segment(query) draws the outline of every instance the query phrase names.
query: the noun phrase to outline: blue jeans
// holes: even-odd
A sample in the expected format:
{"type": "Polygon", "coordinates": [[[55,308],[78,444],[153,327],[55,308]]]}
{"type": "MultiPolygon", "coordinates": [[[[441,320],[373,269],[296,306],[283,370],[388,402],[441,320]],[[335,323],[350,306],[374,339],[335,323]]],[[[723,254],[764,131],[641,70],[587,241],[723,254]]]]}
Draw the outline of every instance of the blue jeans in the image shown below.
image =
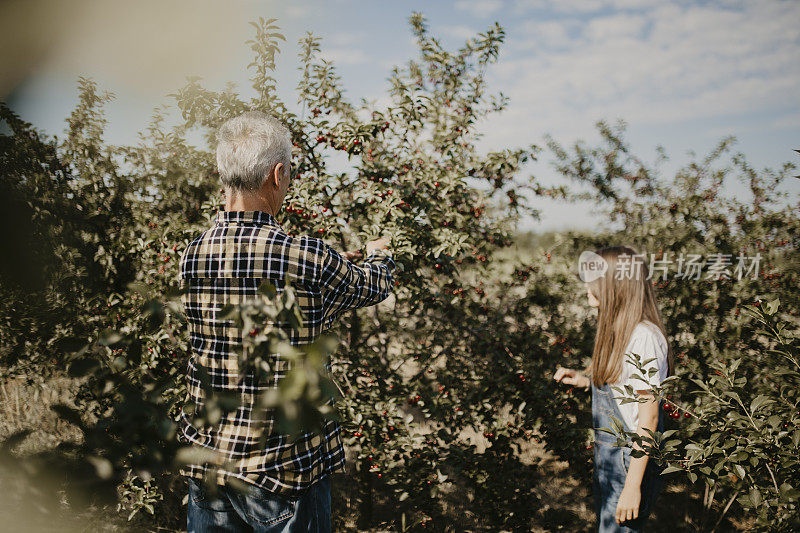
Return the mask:
{"type": "Polygon", "coordinates": [[[595,443],[594,450],[594,499],[599,533],[637,533],[645,530],[645,523],[660,492],[663,483],[654,462],[649,460],[641,487],[641,501],[638,518],[618,525],[614,518],[616,509],[625,481],[630,463],[630,448],[622,447],[616,447],[603,443],[595,443]]]}
{"type": "MultiPolygon", "coordinates": [[[[649,459],[641,484],[641,500],[638,519],[627,521],[620,525],[615,522],[615,511],[626,479],[631,457],[631,449],[627,447],[617,447],[613,445],[617,439],[598,429],[612,427],[613,418],[622,422],[623,417],[614,398],[614,393],[607,383],[599,388],[592,384],[592,396],[593,424],[595,429],[593,493],[599,533],[638,533],[645,530],[645,523],[659,495],[662,485],[659,466],[649,459]]],[[[660,408],[658,430],[663,432],[663,422],[660,408]]]]}
{"type": "Polygon", "coordinates": [[[331,498],[329,477],[325,477],[308,488],[298,500],[291,500],[255,487],[245,494],[232,488],[223,486],[219,487],[215,496],[210,495],[200,481],[188,477],[189,489],[187,524],[188,533],[237,532],[270,533],[292,533],[296,532],[327,533],[331,532],[331,498]]]}

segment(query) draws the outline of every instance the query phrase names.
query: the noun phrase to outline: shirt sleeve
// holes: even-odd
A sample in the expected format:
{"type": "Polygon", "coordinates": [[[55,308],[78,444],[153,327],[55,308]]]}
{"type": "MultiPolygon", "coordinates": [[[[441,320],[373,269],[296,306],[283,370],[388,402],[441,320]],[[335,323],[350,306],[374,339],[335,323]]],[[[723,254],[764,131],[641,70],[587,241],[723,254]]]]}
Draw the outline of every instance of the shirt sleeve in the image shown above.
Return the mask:
{"type": "Polygon", "coordinates": [[[382,251],[375,252],[366,258],[363,264],[359,265],[351,262],[329,246],[323,245],[319,282],[323,299],[324,321],[327,327],[343,312],[377,304],[389,296],[392,288],[395,264],[388,252],[382,251]]]}
{"type": "Polygon", "coordinates": [[[624,385],[630,385],[635,390],[646,390],[662,384],[661,368],[666,362],[667,357],[666,346],[661,342],[659,336],[648,328],[640,327],[635,330],[625,355],[624,373],[627,377],[624,385]],[[637,357],[642,364],[644,372],[640,371],[630,360],[630,356],[637,357]],[[638,377],[644,377],[644,381],[638,377]]]}

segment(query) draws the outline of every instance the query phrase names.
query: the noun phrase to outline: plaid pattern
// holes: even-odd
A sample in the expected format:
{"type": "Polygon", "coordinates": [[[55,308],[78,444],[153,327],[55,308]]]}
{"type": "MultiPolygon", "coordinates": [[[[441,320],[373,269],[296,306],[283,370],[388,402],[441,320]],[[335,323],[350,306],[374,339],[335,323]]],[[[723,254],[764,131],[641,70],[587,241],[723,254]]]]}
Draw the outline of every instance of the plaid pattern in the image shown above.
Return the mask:
{"type": "MultiPolygon", "coordinates": [[[[387,297],[391,289],[394,264],[389,256],[381,252],[370,255],[361,266],[355,265],[318,239],[307,237],[292,237],[285,233],[271,215],[263,212],[232,212],[219,212],[215,225],[189,244],[181,260],[181,279],[185,292],[183,302],[188,321],[192,356],[188,364],[187,399],[180,417],[180,435],[183,442],[221,452],[235,467],[219,471],[217,481],[222,485],[229,476],[295,499],[306,488],[324,475],[340,470],[345,462],[339,424],[328,420],[320,433],[307,433],[290,442],[286,436],[274,433],[270,413],[257,415],[253,408],[258,395],[276,386],[288,369],[289,362],[275,357],[272,377],[265,382],[258,382],[252,373],[240,375],[235,347],[241,344],[243,332],[230,322],[217,318],[224,305],[237,304],[254,295],[263,280],[269,280],[280,290],[288,280],[295,291],[304,319],[302,328],[296,331],[287,328],[292,345],[311,343],[345,311],[376,304],[387,297]],[[200,380],[203,373],[207,376],[213,392],[239,394],[241,402],[237,409],[223,416],[217,424],[200,427],[193,426],[191,413],[203,413],[205,396],[200,380]]],[[[183,468],[182,474],[202,479],[207,465],[191,465],[183,468]]]]}

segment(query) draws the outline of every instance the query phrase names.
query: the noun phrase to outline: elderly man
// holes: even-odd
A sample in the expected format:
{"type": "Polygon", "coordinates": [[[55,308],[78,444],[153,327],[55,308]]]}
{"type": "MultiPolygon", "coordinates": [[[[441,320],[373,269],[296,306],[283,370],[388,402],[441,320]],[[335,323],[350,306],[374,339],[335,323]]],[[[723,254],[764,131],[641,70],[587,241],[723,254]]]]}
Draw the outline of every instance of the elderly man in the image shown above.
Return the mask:
{"type": "Polygon", "coordinates": [[[263,280],[268,280],[281,289],[288,281],[294,289],[305,317],[301,329],[289,332],[292,343],[300,345],[311,342],[345,311],[376,304],[389,296],[394,268],[385,238],[366,244],[366,258],[361,266],[353,263],[320,240],[309,237],[292,237],[282,230],[275,218],[290,185],[291,138],[287,129],[274,118],[259,112],[248,112],[226,122],[218,131],[217,166],[226,191],[225,210],[218,213],[215,225],[190,243],[181,261],[181,277],[185,289],[184,304],[189,325],[192,354],[188,365],[187,398],[181,418],[181,437],[184,442],[219,452],[234,466],[216,472],[217,491],[208,491],[200,481],[207,472],[208,465],[191,465],[182,470],[189,480],[188,532],[221,531],[256,531],[260,532],[331,531],[330,476],[345,464],[339,424],[328,420],[320,432],[304,434],[292,440],[271,430],[273,423],[253,408],[257,395],[277,385],[277,378],[268,384],[256,383],[252,375],[239,375],[236,348],[242,341],[243,332],[217,316],[225,305],[254,295],[263,280]],[[201,381],[205,378],[213,391],[238,394],[242,405],[215,424],[195,425],[191,413],[203,413],[205,396],[201,381]],[[248,484],[248,492],[231,488],[231,478],[248,484]]]}

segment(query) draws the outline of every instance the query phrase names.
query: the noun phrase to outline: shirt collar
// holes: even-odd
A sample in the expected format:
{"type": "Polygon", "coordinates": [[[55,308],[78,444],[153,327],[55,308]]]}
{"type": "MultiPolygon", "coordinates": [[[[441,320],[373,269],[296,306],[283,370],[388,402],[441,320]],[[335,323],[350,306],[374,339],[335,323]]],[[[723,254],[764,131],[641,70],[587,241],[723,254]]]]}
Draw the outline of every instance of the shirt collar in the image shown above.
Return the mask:
{"type": "Polygon", "coordinates": [[[256,226],[267,225],[280,227],[276,219],[270,214],[263,211],[219,211],[216,220],[216,225],[258,225],[256,226]]]}

